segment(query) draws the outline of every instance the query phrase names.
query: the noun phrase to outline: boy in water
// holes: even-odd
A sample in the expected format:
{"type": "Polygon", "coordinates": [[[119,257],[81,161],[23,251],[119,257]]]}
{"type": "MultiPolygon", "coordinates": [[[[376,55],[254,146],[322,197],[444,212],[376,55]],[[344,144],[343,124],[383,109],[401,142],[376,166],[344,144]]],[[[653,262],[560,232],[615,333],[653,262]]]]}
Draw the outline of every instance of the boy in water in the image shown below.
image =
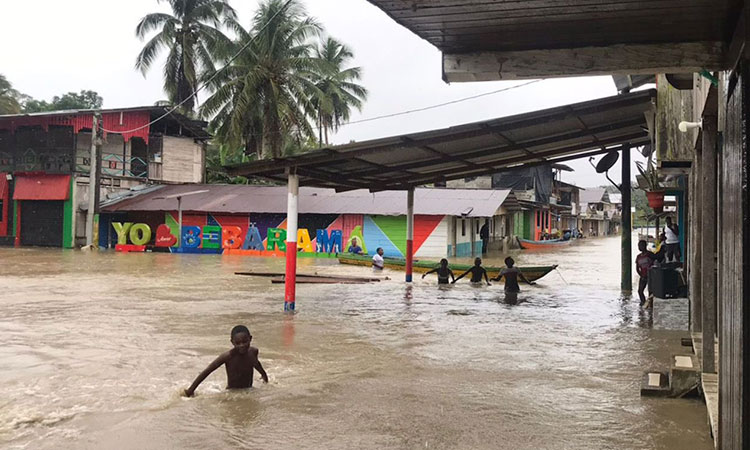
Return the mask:
{"type": "MultiPolygon", "coordinates": [[[[638,287],[638,292],[640,299],[640,305],[645,308],[649,308],[651,305],[651,296],[647,299],[644,292],[648,284],[648,273],[654,263],[659,257],[653,253],[647,250],[647,242],[641,239],[638,243],[638,249],[642,252],[638,254],[635,261],[636,267],[636,271],[640,277],[638,287]]],[[[663,252],[663,243],[659,253],[663,252]]]]}
{"type": "Polygon", "coordinates": [[[502,269],[496,277],[491,281],[500,281],[502,277],[505,277],[505,285],[504,289],[506,293],[517,293],[521,291],[518,283],[518,278],[531,285],[535,285],[537,283],[529,281],[517,267],[514,267],[514,261],[510,256],[505,259],[506,268],[502,269]]]}
{"type": "Polygon", "coordinates": [[[437,272],[438,278],[438,284],[449,284],[448,276],[455,281],[455,277],[452,271],[448,267],[448,260],[444,258],[440,262],[440,266],[437,268],[431,270],[422,275],[422,280],[429,274],[437,272]]]}
{"type": "Polygon", "coordinates": [[[266,373],[258,359],[259,349],[250,346],[252,337],[247,327],[238,324],[231,331],[230,341],[234,347],[228,351],[220,355],[204,370],[198,375],[190,387],[184,391],[184,395],[188,397],[193,396],[195,390],[205,378],[222,365],[226,366],[227,380],[227,389],[240,389],[252,387],[253,381],[254,369],[258,370],[264,382],[268,383],[268,377],[266,373]]]}
{"type": "Polygon", "coordinates": [[[469,269],[458,277],[453,280],[451,284],[455,283],[465,276],[470,273],[472,274],[470,281],[473,283],[481,283],[483,276],[488,286],[492,284],[490,284],[486,270],[481,266],[482,262],[481,258],[477,257],[474,262],[474,266],[469,269]]]}

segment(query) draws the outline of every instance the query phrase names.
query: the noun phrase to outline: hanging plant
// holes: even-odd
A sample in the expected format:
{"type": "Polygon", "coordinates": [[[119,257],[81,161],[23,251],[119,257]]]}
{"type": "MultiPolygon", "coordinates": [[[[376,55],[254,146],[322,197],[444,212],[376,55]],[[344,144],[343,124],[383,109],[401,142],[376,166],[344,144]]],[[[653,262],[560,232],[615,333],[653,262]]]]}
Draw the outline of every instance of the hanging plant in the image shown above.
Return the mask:
{"type": "Polygon", "coordinates": [[[636,162],[637,168],[647,188],[645,190],[649,205],[656,213],[661,213],[663,210],[665,190],[661,185],[659,178],[659,176],[651,158],[649,157],[646,162],[645,166],[640,162],[636,162]]]}

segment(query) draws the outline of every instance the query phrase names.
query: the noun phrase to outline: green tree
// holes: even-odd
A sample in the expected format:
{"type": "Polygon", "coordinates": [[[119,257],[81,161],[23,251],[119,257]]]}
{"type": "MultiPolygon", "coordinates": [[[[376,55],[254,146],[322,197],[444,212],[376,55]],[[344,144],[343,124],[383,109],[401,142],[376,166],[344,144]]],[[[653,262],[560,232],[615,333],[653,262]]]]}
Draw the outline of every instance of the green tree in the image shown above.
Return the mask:
{"type": "Polygon", "coordinates": [[[240,55],[217,73],[210,86],[214,93],[202,104],[201,113],[204,117],[213,117],[212,129],[221,143],[244,148],[247,154],[255,153],[264,158],[281,156],[285,149],[287,140],[291,139],[300,143],[315,135],[310,120],[316,113],[310,97],[321,94],[314,84],[322,72],[322,65],[319,59],[313,56],[314,48],[313,38],[319,36],[322,30],[320,25],[312,18],[308,17],[300,3],[294,1],[285,8],[284,0],[264,0],[253,20],[251,30],[237,29],[238,38],[227,50],[227,55],[240,55]]]}
{"type": "Polygon", "coordinates": [[[21,94],[13,88],[11,83],[6,78],[4,75],[0,74],[0,114],[17,114],[21,112],[21,101],[20,103],[21,94]]]}
{"type": "Polygon", "coordinates": [[[329,36],[315,51],[315,56],[324,63],[323,69],[320,78],[316,81],[317,95],[313,94],[312,99],[313,105],[316,111],[316,122],[318,126],[319,139],[321,143],[329,144],[329,131],[337,131],[341,124],[349,120],[352,107],[360,111],[367,96],[367,90],[362,86],[356,83],[361,77],[361,67],[344,68],[354,56],[348,47],[329,36]]]}
{"type": "Polygon", "coordinates": [[[151,32],[158,31],[145,45],[136,59],[135,67],[144,74],[149,70],[158,54],[165,48],[169,49],[164,69],[164,89],[173,104],[182,104],[182,109],[187,112],[193,111],[195,104],[195,95],[202,74],[215,71],[216,52],[229,44],[229,40],[220,29],[224,26],[235,27],[236,13],[226,0],[167,0],[173,13],[154,13],[146,15],[136,27],[136,36],[142,40],[151,32]]]}
{"type": "Polygon", "coordinates": [[[24,102],[23,111],[28,113],[50,111],[89,109],[97,109],[101,108],[103,101],[102,97],[96,92],[91,90],[83,90],[78,93],[71,92],[58,96],[54,96],[51,102],[29,98],[24,102]]]}

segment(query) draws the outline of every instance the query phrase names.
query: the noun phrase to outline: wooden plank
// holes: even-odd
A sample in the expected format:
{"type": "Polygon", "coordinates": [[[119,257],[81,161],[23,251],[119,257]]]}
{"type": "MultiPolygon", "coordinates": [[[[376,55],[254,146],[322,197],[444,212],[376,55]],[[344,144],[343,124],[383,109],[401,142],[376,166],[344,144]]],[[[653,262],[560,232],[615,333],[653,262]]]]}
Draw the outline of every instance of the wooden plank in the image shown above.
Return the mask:
{"type": "MultiPolygon", "coordinates": [[[[301,274],[297,273],[296,278],[321,278],[368,282],[378,282],[384,279],[388,281],[389,277],[362,277],[340,276],[333,276],[314,274],[301,274]]],[[[280,272],[235,272],[235,275],[248,276],[271,277],[284,277],[286,273],[280,272]]]]}
{"type": "MultiPolygon", "coordinates": [[[[296,281],[297,284],[362,284],[369,283],[369,281],[360,280],[354,279],[347,279],[328,277],[305,277],[296,281]]],[[[271,281],[272,284],[285,284],[285,278],[280,277],[278,278],[272,278],[271,281]]]]}
{"type": "Polygon", "coordinates": [[[716,373],[714,346],[714,338],[716,330],[716,302],[717,296],[716,273],[716,263],[715,259],[717,235],[717,209],[716,170],[717,116],[705,116],[703,120],[703,141],[701,153],[701,221],[700,238],[701,252],[701,284],[703,351],[703,372],[716,373]]]}
{"type": "Polygon", "coordinates": [[[465,82],[531,78],[542,78],[589,75],[640,74],[690,72],[699,72],[703,70],[723,70],[725,45],[721,42],[695,42],[689,43],[630,45],[623,44],[604,47],[567,48],[552,50],[539,50],[500,52],[482,52],[466,54],[443,54],[443,77],[448,82],[465,82]]]}

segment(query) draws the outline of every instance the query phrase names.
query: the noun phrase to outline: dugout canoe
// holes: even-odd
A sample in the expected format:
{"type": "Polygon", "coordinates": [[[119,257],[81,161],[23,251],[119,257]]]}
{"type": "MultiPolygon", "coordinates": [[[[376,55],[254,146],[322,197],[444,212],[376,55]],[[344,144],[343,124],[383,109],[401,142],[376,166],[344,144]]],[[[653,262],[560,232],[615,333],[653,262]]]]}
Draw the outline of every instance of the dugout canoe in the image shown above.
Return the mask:
{"type": "Polygon", "coordinates": [[[525,239],[517,238],[520,246],[523,249],[533,250],[552,249],[567,246],[571,244],[571,240],[566,240],[558,239],[538,241],[525,239]]]}
{"type": "MultiPolygon", "coordinates": [[[[530,281],[538,280],[557,268],[557,265],[550,265],[546,266],[527,266],[519,268],[526,278],[530,281]]],[[[341,264],[355,265],[362,266],[371,267],[372,263],[371,256],[363,255],[364,256],[349,254],[339,254],[338,259],[341,264]]],[[[435,268],[439,267],[439,262],[433,261],[418,260],[413,263],[413,271],[416,273],[424,273],[435,268]]],[[[405,259],[384,258],[384,266],[389,269],[396,270],[405,270],[405,259]]],[[[458,276],[473,265],[463,264],[449,264],[449,268],[458,276]]],[[[484,266],[490,277],[496,277],[502,267],[484,266]]]]}

